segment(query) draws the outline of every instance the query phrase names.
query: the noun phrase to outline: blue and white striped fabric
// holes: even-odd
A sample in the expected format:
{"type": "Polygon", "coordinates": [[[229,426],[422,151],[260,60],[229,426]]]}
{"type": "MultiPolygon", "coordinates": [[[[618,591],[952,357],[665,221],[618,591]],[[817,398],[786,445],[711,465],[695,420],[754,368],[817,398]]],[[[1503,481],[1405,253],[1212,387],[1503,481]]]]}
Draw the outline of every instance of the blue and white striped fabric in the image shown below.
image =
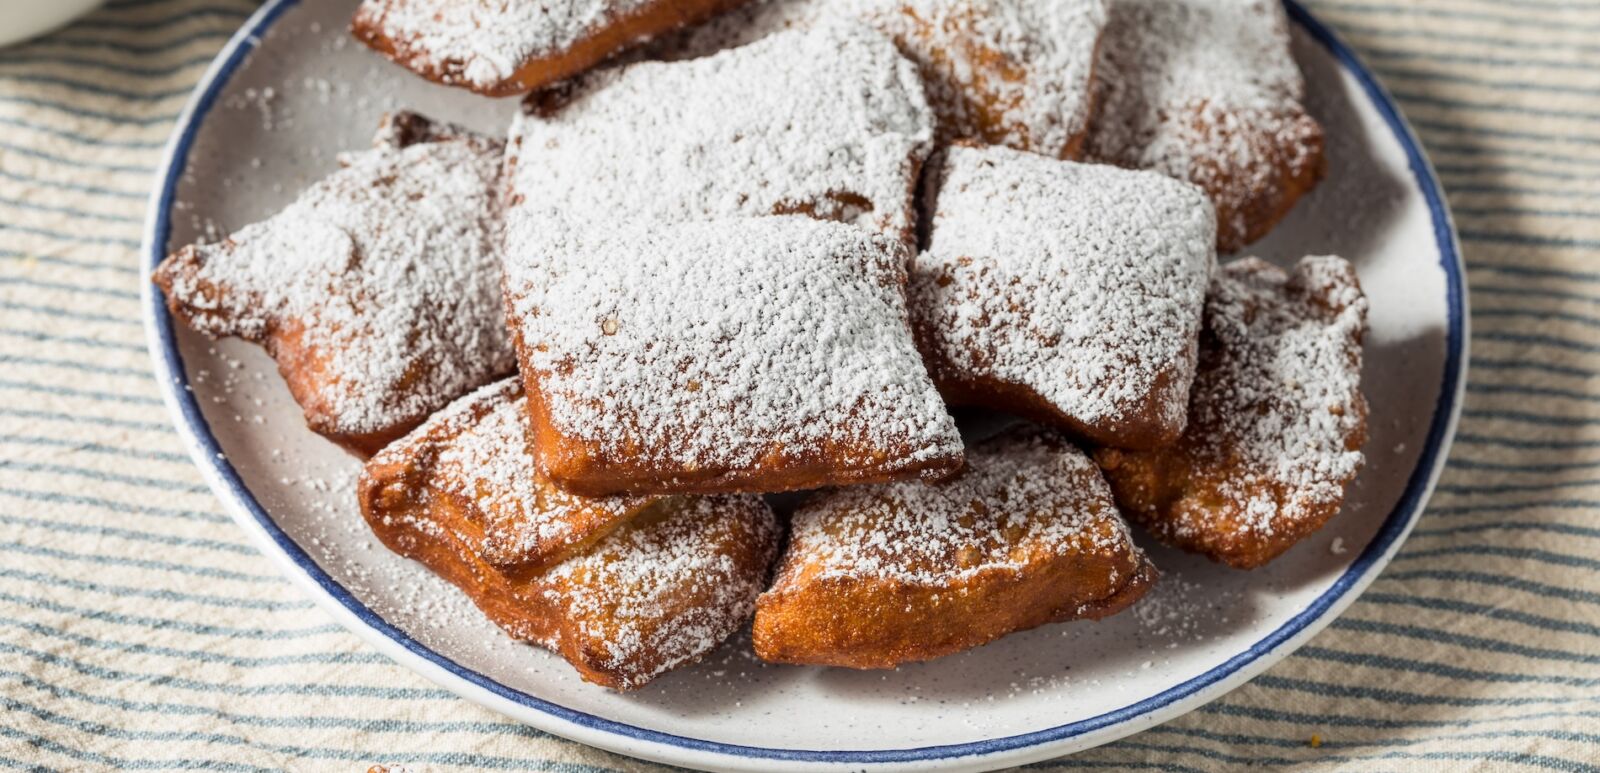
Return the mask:
{"type": "MultiPolygon", "coordinates": [[[[642,769],[651,767],[542,734],[460,701],[360,645],[294,591],[229,522],[182,451],[153,385],[138,314],[137,241],[154,163],[188,92],[216,51],[254,7],[248,0],[119,0],[63,31],[0,52],[0,768],[362,769],[374,763],[432,768],[642,769]]],[[[1207,769],[1253,763],[1367,770],[1462,768],[1600,770],[1600,340],[1600,3],[1595,0],[1409,0],[1393,3],[1319,0],[1311,8],[1350,40],[1393,90],[1437,163],[1461,230],[1473,297],[1474,365],[1459,440],[1437,496],[1400,556],[1352,609],[1297,654],[1226,698],[1166,725],[1045,767],[1207,769]]]]}

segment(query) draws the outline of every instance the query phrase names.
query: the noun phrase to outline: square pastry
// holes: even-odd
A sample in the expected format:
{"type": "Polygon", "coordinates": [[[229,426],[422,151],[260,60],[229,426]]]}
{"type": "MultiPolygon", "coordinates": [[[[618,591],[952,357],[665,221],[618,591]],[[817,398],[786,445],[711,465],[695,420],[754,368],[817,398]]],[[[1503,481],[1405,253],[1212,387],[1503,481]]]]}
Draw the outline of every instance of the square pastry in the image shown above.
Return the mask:
{"type": "Polygon", "coordinates": [[[616,689],[635,689],[666,671],[698,660],[747,622],[775,555],[781,533],[772,510],[756,496],[583,498],[563,492],[537,474],[527,453],[520,388],[514,379],[466,396],[369,461],[357,487],[362,513],[378,538],[396,553],[415,560],[462,590],[490,619],[513,636],[549,648],[567,659],[585,680],[616,689]]]}
{"type": "Polygon", "coordinates": [[[908,328],[903,292],[907,253],[899,242],[859,228],[792,215],[674,223],[622,222],[603,228],[554,220],[508,230],[505,302],[525,382],[536,458],[550,479],[581,494],[753,491],[770,492],[903,478],[940,478],[961,466],[961,440],[918,356],[908,328]]]}
{"type": "Polygon", "coordinates": [[[521,380],[514,377],[479,389],[430,417],[422,426],[378,453],[366,464],[368,511],[386,517],[404,517],[410,511],[429,508],[448,514],[453,536],[476,556],[504,573],[519,574],[540,570],[585,548],[660,499],[656,497],[584,497],[566,493],[539,475],[529,448],[526,424],[526,401],[521,380]]]}
{"type": "Polygon", "coordinates": [[[657,34],[690,24],[737,5],[740,0],[513,0],[363,0],[351,24],[352,35],[396,63],[429,80],[495,97],[524,93],[580,73],[617,52],[657,34]]]}
{"type": "Polygon", "coordinates": [[[499,299],[498,209],[497,193],[503,143],[460,128],[437,124],[410,112],[387,117],[371,150],[341,155],[343,168],[312,185],[280,213],[236,231],[223,241],[186,246],[165,259],[153,275],[174,315],[207,336],[238,336],[266,346],[313,430],[366,455],[375,452],[457,397],[514,371],[514,359],[499,299]]]}
{"type": "Polygon", "coordinates": [[[1214,263],[1214,223],[1211,205],[1199,189],[1157,174],[1063,161],[1009,149],[954,146],[930,175],[925,207],[931,213],[926,248],[912,263],[907,299],[919,345],[939,389],[952,403],[976,405],[1023,415],[1067,429],[1103,445],[1146,449],[1174,440],[1184,427],[1206,286],[1214,263]]]}
{"type": "Polygon", "coordinates": [[[1112,615],[1140,598],[1157,577],[1153,566],[1133,542],[1103,478],[1088,457],[1057,434],[1037,427],[1019,427],[971,447],[966,468],[951,480],[934,484],[914,481],[831,490],[807,500],[793,515],[791,538],[772,587],[758,599],[753,641],[757,654],[767,661],[862,668],[891,668],[904,663],[931,659],[980,645],[1005,635],[1048,623],[1112,615]]]}
{"type": "Polygon", "coordinates": [[[1322,127],[1303,108],[1305,81],[1290,51],[1290,34],[1283,4],[1277,0],[1113,0],[1096,71],[1098,114],[1087,142],[1091,159],[1131,168],[1154,170],[1199,185],[1212,199],[1217,211],[1219,251],[1231,252],[1264,236],[1323,175],[1324,166],[1322,127]]]}
{"type": "Polygon", "coordinates": [[[651,48],[666,58],[689,58],[744,44],[787,29],[804,28],[841,19],[856,19],[892,37],[904,55],[916,63],[937,118],[940,140],[965,139],[1002,145],[1063,158],[1077,158],[1082,152],[1092,113],[1093,74],[1097,48],[1108,15],[1104,0],[762,0],[755,0],[736,10],[678,34],[666,36],[651,48]]]}
{"type": "Polygon", "coordinates": [[[796,214],[861,225],[910,242],[914,228],[914,191],[921,166],[932,147],[934,122],[915,69],[884,36],[859,25],[842,24],[775,35],[746,47],[687,62],[644,62],[590,73],[558,88],[532,95],[511,128],[508,158],[511,221],[554,216],[591,218],[603,223],[619,217],[676,220],[755,215],[796,214]]]}
{"type": "Polygon", "coordinates": [[[1325,524],[1342,507],[1346,488],[1362,466],[1368,408],[1359,388],[1367,306],[1353,267],[1340,257],[1305,257],[1290,273],[1252,257],[1226,265],[1212,283],[1187,429],[1173,445],[1143,453],[1103,449],[1096,454],[1126,514],[1165,542],[1241,569],[1264,565],[1325,524]]]}

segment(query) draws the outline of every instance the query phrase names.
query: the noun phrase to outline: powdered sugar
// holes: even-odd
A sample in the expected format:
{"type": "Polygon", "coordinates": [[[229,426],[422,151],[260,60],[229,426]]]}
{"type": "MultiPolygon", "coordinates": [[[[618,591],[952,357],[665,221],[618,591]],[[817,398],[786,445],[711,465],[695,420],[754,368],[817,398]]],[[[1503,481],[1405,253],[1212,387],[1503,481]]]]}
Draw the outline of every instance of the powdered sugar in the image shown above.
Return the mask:
{"type": "Polygon", "coordinates": [[[1055,160],[1007,149],[956,147],[950,148],[936,177],[928,248],[912,262],[908,299],[920,343],[939,384],[966,385],[969,400],[989,403],[981,383],[996,381],[1029,391],[1075,429],[1112,445],[1174,438],[1184,422],[1205,290],[1214,261],[1212,209],[1198,189],[1158,175],[1055,160]]]}
{"type": "Polygon", "coordinates": [[[211,336],[236,335],[268,343],[316,430],[333,435],[397,434],[458,396],[514,368],[500,304],[498,255],[494,242],[498,211],[494,199],[502,145],[458,129],[447,139],[400,146],[383,131],[376,148],[342,156],[345,168],[314,184],[280,214],[241,229],[223,242],[186,248],[164,262],[157,274],[175,308],[193,327],[211,336]]]}
{"type": "Polygon", "coordinates": [[[932,147],[933,120],[912,65],[899,56],[891,42],[871,30],[851,25],[828,25],[813,31],[784,33],[740,49],[688,62],[647,62],[591,73],[560,94],[545,94],[511,126],[511,220],[554,215],[605,221],[621,216],[667,220],[700,219],[723,216],[799,213],[872,227],[898,238],[909,238],[914,220],[912,194],[920,164],[932,147]]]}
{"type": "Polygon", "coordinates": [[[1251,517],[1242,520],[1246,528],[1269,535],[1289,522],[1304,520],[1312,507],[1342,500],[1344,487],[1362,465],[1363,455],[1350,441],[1363,433],[1366,409],[1358,387],[1367,304],[1348,263],[1338,257],[1304,258],[1292,277],[1262,261],[1248,258],[1225,266],[1213,284],[1206,311],[1207,339],[1201,373],[1196,380],[1192,412],[1196,426],[1210,430],[1193,439],[1200,464],[1227,459],[1241,473],[1221,487],[1221,492],[1251,517]]]}
{"type": "Polygon", "coordinates": [[[356,29],[369,28],[389,39],[396,50],[394,57],[447,83],[464,85],[480,91],[495,92],[529,61],[561,57],[620,19],[667,0],[427,0],[364,0],[356,15],[356,29]]]}
{"type": "Polygon", "coordinates": [[[525,401],[514,379],[485,387],[460,400],[369,461],[360,486],[364,516],[383,541],[459,586],[497,623],[513,635],[554,649],[575,665],[586,679],[621,689],[635,688],[659,674],[709,652],[748,618],[767,577],[780,535],[775,516],[757,496],[587,499],[563,493],[536,475],[524,441],[525,401]]]}
{"type": "Polygon", "coordinates": [[[941,484],[907,482],[836,489],[802,506],[793,516],[790,553],[803,559],[786,561],[774,589],[835,578],[885,580],[913,586],[950,587],[961,579],[992,572],[1017,573],[1044,556],[1138,552],[1111,500],[1111,492],[1095,466],[1080,451],[1038,429],[1014,430],[970,449],[962,474],[941,484]]]}
{"type": "MultiPolygon", "coordinates": [[[[919,65],[942,120],[952,126],[948,136],[970,138],[1056,156],[1074,156],[1089,119],[1089,86],[1096,45],[1106,18],[1103,0],[901,0],[871,13],[873,23],[891,34],[919,65]]],[[[882,0],[850,0],[856,4],[882,5],[882,0]]]]}
{"type": "Polygon", "coordinates": [[[677,60],[699,58],[753,43],[775,34],[792,30],[806,30],[828,19],[840,17],[838,11],[846,0],[748,0],[733,10],[711,18],[705,22],[659,38],[640,50],[638,55],[669,60],[677,60]]]}
{"type": "Polygon", "coordinates": [[[978,139],[1055,156],[1075,156],[1090,117],[1090,85],[1096,45],[1106,18],[1105,0],[766,0],[745,7],[659,46],[669,57],[691,56],[756,40],[772,32],[837,19],[858,19],[893,37],[903,53],[916,62],[946,138],[978,139]]]}
{"type": "Polygon", "coordinates": [[[1311,178],[1321,156],[1321,131],[1301,107],[1305,83],[1290,53],[1288,28],[1282,5],[1274,0],[1113,0],[1097,69],[1100,109],[1089,142],[1090,156],[1109,163],[1157,171],[1198,184],[1217,200],[1223,249],[1231,249],[1260,236],[1288,204],[1274,199],[1289,196],[1280,177],[1311,178]]]}
{"type": "Polygon", "coordinates": [[[755,599],[764,586],[780,535],[773,512],[758,498],[752,496],[676,497],[618,530],[587,553],[557,565],[540,582],[545,597],[563,609],[562,652],[581,652],[591,668],[614,674],[624,689],[636,687],[668,670],[702,657],[742,626],[754,610],[755,599]]]}
{"type": "Polygon", "coordinates": [[[534,569],[596,540],[656,500],[651,497],[580,497],[564,492],[538,475],[527,443],[526,404],[519,379],[512,378],[482,388],[443,409],[406,438],[390,446],[372,460],[374,470],[392,462],[419,470],[418,478],[436,494],[455,498],[476,528],[458,530],[456,537],[468,543],[481,558],[501,568],[534,569]]]}
{"type": "Polygon", "coordinates": [[[1145,453],[1096,452],[1125,511],[1166,540],[1242,568],[1257,567],[1282,553],[1337,512],[1347,485],[1362,465],[1367,408],[1359,390],[1366,302],[1350,264],[1337,257],[1304,258],[1292,275],[1253,257],[1225,266],[1212,283],[1190,411],[1190,426],[1173,446],[1145,453]]]}
{"type": "Polygon", "coordinates": [[[555,220],[514,222],[507,232],[507,303],[530,389],[538,389],[554,430],[593,449],[594,455],[641,468],[688,473],[724,470],[736,479],[800,463],[824,461],[840,477],[935,468],[946,473],[961,447],[953,422],[933,388],[909,336],[902,292],[906,254],[898,243],[857,228],[799,217],[767,217],[681,223],[623,222],[601,228],[555,220]]]}

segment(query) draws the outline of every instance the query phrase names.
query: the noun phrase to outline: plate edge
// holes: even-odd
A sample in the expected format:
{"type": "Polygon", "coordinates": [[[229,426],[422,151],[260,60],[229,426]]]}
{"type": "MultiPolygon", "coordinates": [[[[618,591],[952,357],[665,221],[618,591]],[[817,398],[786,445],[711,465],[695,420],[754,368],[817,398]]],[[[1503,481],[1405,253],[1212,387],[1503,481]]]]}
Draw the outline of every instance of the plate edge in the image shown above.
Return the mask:
{"type": "Polygon", "coordinates": [[[1096,746],[1159,724],[1221,696],[1287,656],[1353,603],[1398,550],[1421,515],[1444,468],[1459,423],[1469,361],[1470,323],[1464,266],[1455,227],[1436,174],[1415,133],[1391,97],[1347,44],[1295,0],[1283,0],[1290,16],[1359,81],[1401,145],[1430,212],[1445,278],[1450,328],[1438,402],[1423,452],[1400,499],[1370,544],[1332,585],[1306,608],[1239,654],[1205,673],[1134,704],[1068,724],[1015,735],[958,744],[901,749],[833,751],[753,747],[696,739],[634,726],[573,710],[506,686],[446,658],[383,620],[330,577],[272,521],[223,455],[188,388],[172,322],[150,279],[170,231],[169,209],[197,126],[234,72],[260,42],[259,33],[301,0],[272,0],[250,16],[211,63],[176,122],[163,154],[146,218],[140,252],[141,299],[148,345],[163,401],[205,481],[232,516],[287,577],[351,632],[399,663],[461,697],[553,733],[610,750],[662,762],[747,770],[778,760],[814,768],[872,765],[877,769],[945,767],[971,769],[1033,761],[1096,746]]]}

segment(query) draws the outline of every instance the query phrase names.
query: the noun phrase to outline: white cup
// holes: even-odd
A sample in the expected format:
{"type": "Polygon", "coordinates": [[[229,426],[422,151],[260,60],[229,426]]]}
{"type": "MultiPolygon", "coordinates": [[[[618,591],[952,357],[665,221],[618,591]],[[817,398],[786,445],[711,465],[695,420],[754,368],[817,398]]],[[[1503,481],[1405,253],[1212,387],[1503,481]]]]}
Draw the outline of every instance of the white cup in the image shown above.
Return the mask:
{"type": "Polygon", "coordinates": [[[0,0],[0,47],[34,37],[59,27],[99,6],[104,0],[0,0]]]}

